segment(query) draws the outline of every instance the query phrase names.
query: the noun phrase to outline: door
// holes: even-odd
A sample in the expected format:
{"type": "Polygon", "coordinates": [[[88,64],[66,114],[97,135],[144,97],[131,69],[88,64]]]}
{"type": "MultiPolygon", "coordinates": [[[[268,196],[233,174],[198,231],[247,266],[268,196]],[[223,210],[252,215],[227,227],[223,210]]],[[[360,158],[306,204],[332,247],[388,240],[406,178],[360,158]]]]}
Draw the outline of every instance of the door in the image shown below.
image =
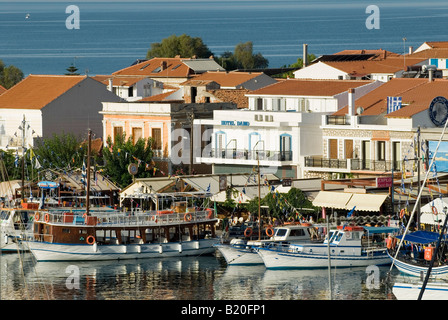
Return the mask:
{"type": "Polygon", "coordinates": [[[286,134],[280,136],[280,160],[283,161],[288,161],[292,160],[291,143],[291,136],[286,134]]]}
{"type": "Polygon", "coordinates": [[[363,158],[362,165],[363,163],[362,169],[370,169],[370,164],[371,160],[370,153],[371,149],[370,148],[370,141],[363,141],[362,144],[362,160],[363,158]]]}
{"type": "Polygon", "coordinates": [[[329,139],[329,155],[330,159],[338,159],[338,140],[336,139],[329,139]]]}
{"type": "Polygon", "coordinates": [[[345,159],[353,159],[353,140],[345,140],[345,159]]]}

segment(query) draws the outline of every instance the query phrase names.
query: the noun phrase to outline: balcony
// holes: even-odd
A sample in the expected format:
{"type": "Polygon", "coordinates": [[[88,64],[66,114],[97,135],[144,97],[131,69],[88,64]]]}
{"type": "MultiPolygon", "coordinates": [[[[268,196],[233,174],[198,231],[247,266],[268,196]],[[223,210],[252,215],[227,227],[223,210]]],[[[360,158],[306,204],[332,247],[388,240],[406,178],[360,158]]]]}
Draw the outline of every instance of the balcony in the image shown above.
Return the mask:
{"type": "Polygon", "coordinates": [[[320,168],[325,169],[321,171],[323,171],[351,172],[352,171],[365,171],[386,172],[397,171],[401,171],[400,161],[383,160],[355,159],[328,159],[314,156],[310,156],[305,158],[305,167],[312,168],[320,168]]]}
{"type": "Polygon", "coordinates": [[[256,151],[252,151],[245,149],[212,149],[208,155],[204,154],[201,159],[201,162],[208,163],[208,162],[215,163],[225,163],[253,165],[260,161],[260,165],[278,165],[279,162],[292,161],[292,151],[270,151],[264,150],[256,151]]]}

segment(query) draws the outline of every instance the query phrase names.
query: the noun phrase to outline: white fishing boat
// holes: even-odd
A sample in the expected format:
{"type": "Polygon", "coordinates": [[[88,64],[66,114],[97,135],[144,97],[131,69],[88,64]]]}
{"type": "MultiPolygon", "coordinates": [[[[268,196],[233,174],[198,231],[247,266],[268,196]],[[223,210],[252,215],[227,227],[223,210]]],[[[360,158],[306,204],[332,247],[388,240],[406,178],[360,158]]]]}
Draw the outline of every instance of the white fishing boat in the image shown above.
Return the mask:
{"type": "Polygon", "coordinates": [[[271,227],[266,229],[266,234],[271,237],[266,240],[259,240],[247,241],[243,239],[232,239],[229,244],[221,243],[215,245],[216,248],[224,258],[228,265],[249,265],[262,264],[264,263],[260,256],[257,252],[256,248],[265,246],[284,245],[292,243],[309,243],[318,241],[318,234],[314,226],[307,224],[291,224],[273,228],[271,227]]]}
{"type": "Polygon", "coordinates": [[[290,244],[286,246],[266,247],[261,247],[257,249],[267,269],[309,268],[326,268],[330,265],[333,267],[352,267],[390,264],[390,260],[387,254],[385,240],[386,235],[397,231],[397,228],[389,227],[380,227],[340,226],[335,230],[331,230],[324,242],[319,244],[290,244]]]}
{"type": "MultiPolygon", "coordinates": [[[[395,280],[394,285],[393,283],[392,291],[397,300],[417,300],[421,292],[423,285],[423,281],[421,276],[420,278],[411,276],[399,275],[395,280]]],[[[434,280],[434,279],[427,282],[424,292],[421,299],[424,300],[448,300],[448,282],[442,279],[434,280]]]]}
{"type": "Polygon", "coordinates": [[[23,241],[32,236],[33,233],[32,228],[34,215],[37,210],[18,208],[0,208],[0,250],[3,252],[9,252],[28,251],[27,247],[23,246],[23,241]]]}

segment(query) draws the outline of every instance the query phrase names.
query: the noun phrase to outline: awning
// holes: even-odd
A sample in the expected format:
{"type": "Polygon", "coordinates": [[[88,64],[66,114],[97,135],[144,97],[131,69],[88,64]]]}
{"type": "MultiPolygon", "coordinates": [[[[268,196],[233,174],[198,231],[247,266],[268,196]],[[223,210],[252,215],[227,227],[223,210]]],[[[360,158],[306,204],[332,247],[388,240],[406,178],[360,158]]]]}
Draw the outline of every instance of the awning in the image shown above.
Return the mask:
{"type": "MultiPolygon", "coordinates": [[[[404,236],[404,240],[407,241],[420,244],[427,244],[435,242],[437,242],[439,237],[439,234],[434,232],[422,231],[415,231],[404,236]]],[[[396,239],[400,239],[403,237],[401,236],[397,236],[396,239]]]]}
{"type": "Polygon", "coordinates": [[[362,194],[339,192],[324,191],[320,191],[314,200],[313,203],[314,206],[330,208],[342,209],[351,210],[356,206],[355,211],[370,211],[379,212],[381,206],[387,198],[388,194],[362,194]]]}
{"type": "Polygon", "coordinates": [[[365,226],[363,227],[368,233],[373,234],[381,233],[379,234],[386,233],[393,233],[397,232],[400,228],[396,227],[389,227],[385,226],[379,227],[369,227],[365,226]]]}
{"type": "Polygon", "coordinates": [[[386,199],[388,195],[384,194],[353,194],[348,203],[347,204],[347,209],[351,210],[352,208],[356,206],[355,211],[372,211],[379,212],[382,205],[386,199]]]}
{"type": "Polygon", "coordinates": [[[316,197],[312,202],[314,206],[321,207],[330,208],[343,209],[347,209],[347,204],[352,196],[352,193],[335,192],[327,191],[320,191],[316,197]]]}

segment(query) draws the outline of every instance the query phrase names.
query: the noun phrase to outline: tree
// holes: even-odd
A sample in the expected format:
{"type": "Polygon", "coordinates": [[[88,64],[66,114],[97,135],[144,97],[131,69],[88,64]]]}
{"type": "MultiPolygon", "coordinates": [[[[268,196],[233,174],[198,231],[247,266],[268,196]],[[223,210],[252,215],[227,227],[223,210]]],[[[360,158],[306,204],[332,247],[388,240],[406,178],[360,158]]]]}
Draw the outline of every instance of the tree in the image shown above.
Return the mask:
{"type": "Polygon", "coordinates": [[[0,85],[1,85],[7,89],[11,88],[13,86],[19,82],[24,78],[24,75],[22,71],[18,68],[12,65],[5,67],[4,63],[0,59],[0,85]]]}
{"type": "Polygon", "coordinates": [[[192,37],[183,33],[181,36],[172,35],[167,38],[163,39],[160,43],[152,43],[150,48],[147,53],[147,60],[156,57],[172,57],[179,56],[185,58],[196,56],[198,58],[208,58],[214,54],[210,50],[203,42],[201,38],[196,37],[192,37]]]}
{"type": "Polygon", "coordinates": [[[233,53],[228,51],[224,52],[216,61],[221,64],[221,66],[227,70],[242,69],[251,69],[264,68],[268,67],[269,63],[267,59],[263,57],[261,53],[253,54],[253,43],[250,41],[244,43],[240,43],[236,45],[233,53]]]}
{"type": "MultiPolygon", "coordinates": [[[[303,58],[299,57],[296,62],[292,64],[290,64],[287,68],[291,68],[300,69],[303,67],[303,58]]],[[[289,71],[279,75],[275,75],[275,77],[279,77],[286,78],[290,77],[291,79],[293,76],[293,71],[289,71]]],[[[316,57],[314,54],[308,54],[307,57],[308,63],[310,63],[317,58],[316,57]]],[[[286,68],[285,64],[283,67],[285,67],[286,68]]]]}
{"type": "Polygon", "coordinates": [[[104,170],[105,174],[121,187],[124,187],[132,183],[133,179],[132,175],[128,171],[128,166],[132,163],[138,164],[138,171],[134,178],[142,178],[154,176],[154,162],[152,161],[153,153],[151,146],[152,146],[152,138],[145,139],[140,137],[134,145],[132,137],[129,137],[127,141],[125,132],[124,134],[115,136],[115,140],[113,143],[110,135],[107,140],[107,144],[111,147],[103,149],[104,170]]]}
{"type": "Polygon", "coordinates": [[[55,134],[51,138],[36,140],[36,146],[33,150],[34,154],[36,155],[40,165],[44,168],[59,168],[64,169],[77,168],[81,168],[87,153],[87,142],[70,133],[65,135],[64,133],[59,135],[55,134]]]}
{"type": "Polygon", "coordinates": [[[64,74],[67,75],[80,75],[78,72],[77,74],[78,68],[76,68],[72,63],[71,66],[66,69],[68,73],[64,74]]]}

